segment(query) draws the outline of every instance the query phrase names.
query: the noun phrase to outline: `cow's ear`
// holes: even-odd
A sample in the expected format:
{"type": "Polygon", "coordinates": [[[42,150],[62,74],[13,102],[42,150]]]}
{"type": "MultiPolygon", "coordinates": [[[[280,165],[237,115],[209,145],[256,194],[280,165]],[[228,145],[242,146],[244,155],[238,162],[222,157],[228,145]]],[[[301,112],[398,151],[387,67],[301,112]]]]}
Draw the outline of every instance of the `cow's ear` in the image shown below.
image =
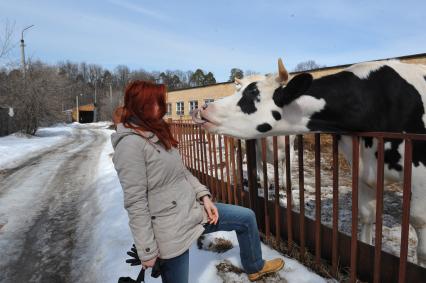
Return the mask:
{"type": "Polygon", "coordinates": [[[282,107],[289,104],[296,99],[305,93],[310,87],[312,83],[313,79],[312,75],[308,73],[302,73],[297,75],[290,80],[287,85],[281,88],[281,87],[275,91],[273,98],[277,106],[282,107]]]}

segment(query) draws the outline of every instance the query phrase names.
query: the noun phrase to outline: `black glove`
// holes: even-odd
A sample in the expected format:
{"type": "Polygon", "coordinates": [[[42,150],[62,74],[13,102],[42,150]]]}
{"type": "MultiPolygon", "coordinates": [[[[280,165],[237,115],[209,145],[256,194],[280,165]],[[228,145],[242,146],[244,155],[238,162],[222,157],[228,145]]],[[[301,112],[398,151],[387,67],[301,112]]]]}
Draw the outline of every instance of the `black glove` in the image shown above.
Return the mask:
{"type": "Polygon", "coordinates": [[[126,263],[128,263],[132,266],[139,265],[141,265],[141,260],[140,260],[135,246],[133,243],[133,248],[132,246],[131,251],[128,251],[127,254],[133,258],[128,259],[127,258],[126,263]]]}
{"type": "Polygon", "coordinates": [[[145,271],[146,270],[142,269],[141,270],[136,280],[135,280],[130,277],[120,277],[118,281],[118,283],[140,283],[145,282],[145,271]]]}
{"type": "Polygon", "coordinates": [[[157,259],[152,269],[151,273],[151,277],[156,278],[157,278],[161,275],[161,271],[160,268],[161,264],[160,260],[162,259],[157,258],[157,259]]]}
{"type": "Polygon", "coordinates": [[[129,277],[120,277],[118,281],[118,283],[132,283],[136,282],[136,281],[129,277]]]}

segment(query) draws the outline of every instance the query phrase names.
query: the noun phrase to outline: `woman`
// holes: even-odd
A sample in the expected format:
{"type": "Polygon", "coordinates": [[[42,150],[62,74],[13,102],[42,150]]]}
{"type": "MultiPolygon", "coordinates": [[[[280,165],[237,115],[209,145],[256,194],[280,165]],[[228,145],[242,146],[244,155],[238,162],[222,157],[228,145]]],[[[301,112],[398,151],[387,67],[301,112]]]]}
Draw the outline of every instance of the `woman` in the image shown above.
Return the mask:
{"type": "Polygon", "coordinates": [[[168,125],[163,119],[166,112],[166,86],[142,81],[135,81],[126,86],[124,106],[122,110],[121,121],[117,126],[117,131],[111,138],[115,150],[113,161],[124,192],[124,204],[129,216],[129,224],[143,268],[152,267],[159,258],[162,282],[184,283],[188,282],[189,249],[192,244],[202,234],[217,231],[236,231],[240,247],[241,262],[251,281],[259,280],[263,275],[280,270],[285,265],[282,259],[267,261],[262,260],[260,241],[254,212],[244,207],[217,203],[213,204],[209,190],[203,185],[186,169],[176,148],[179,143],[173,137],[168,125]]]}

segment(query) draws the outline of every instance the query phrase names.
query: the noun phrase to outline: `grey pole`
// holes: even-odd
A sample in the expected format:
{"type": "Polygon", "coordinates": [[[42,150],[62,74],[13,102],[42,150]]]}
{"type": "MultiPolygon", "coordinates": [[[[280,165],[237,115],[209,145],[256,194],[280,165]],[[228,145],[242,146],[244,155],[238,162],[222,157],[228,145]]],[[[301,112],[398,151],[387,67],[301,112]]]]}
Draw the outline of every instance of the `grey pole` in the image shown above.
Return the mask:
{"type": "Polygon", "coordinates": [[[93,119],[93,122],[97,122],[97,83],[95,82],[94,100],[94,108],[93,117],[94,115],[93,119]]]}
{"type": "Polygon", "coordinates": [[[112,111],[112,114],[114,110],[113,107],[113,103],[112,88],[112,83],[109,83],[110,100],[111,113],[112,111]]]}
{"type": "Polygon", "coordinates": [[[21,33],[21,39],[20,43],[21,51],[21,63],[22,73],[25,78],[26,67],[25,62],[25,55],[24,46],[25,48],[24,39],[24,31],[25,31],[30,28],[34,26],[35,25],[31,25],[24,28],[21,33]]]}
{"type": "Polygon", "coordinates": [[[78,123],[79,121],[79,98],[77,94],[76,99],[76,119],[78,123]]]}

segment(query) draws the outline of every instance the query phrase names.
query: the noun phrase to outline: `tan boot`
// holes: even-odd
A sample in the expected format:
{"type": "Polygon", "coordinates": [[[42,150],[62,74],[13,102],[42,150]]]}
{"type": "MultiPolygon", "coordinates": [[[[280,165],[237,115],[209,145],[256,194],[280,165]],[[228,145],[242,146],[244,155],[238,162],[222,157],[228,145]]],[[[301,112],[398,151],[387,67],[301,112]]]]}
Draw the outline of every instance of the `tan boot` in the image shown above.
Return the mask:
{"type": "Polygon", "coordinates": [[[264,267],[259,271],[255,273],[249,274],[248,277],[250,281],[256,281],[262,278],[264,275],[279,271],[280,270],[284,267],[284,260],[280,258],[276,258],[276,259],[265,261],[264,267]]]}

